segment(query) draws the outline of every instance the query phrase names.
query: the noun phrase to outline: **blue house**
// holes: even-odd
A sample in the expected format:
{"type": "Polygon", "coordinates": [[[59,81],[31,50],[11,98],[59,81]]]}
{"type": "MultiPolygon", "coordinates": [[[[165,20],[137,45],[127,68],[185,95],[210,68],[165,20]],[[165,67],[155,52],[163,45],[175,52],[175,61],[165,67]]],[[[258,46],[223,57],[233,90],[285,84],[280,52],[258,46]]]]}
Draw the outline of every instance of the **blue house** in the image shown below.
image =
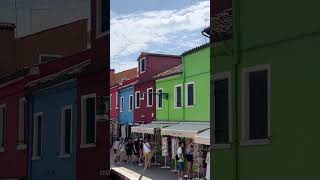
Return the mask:
{"type": "Polygon", "coordinates": [[[77,115],[77,105],[76,101],[77,95],[76,83],[73,79],[44,89],[34,91],[30,93],[31,112],[30,131],[31,129],[30,144],[31,150],[29,156],[29,179],[34,180],[52,180],[56,179],[63,180],[76,180],[76,151],[77,133],[76,129],[77,115]]]}
{"type": "Polygon", "coordinates": [[[131,83],[119,90],[119,124],[121,129],[120,133],[123,138],[130,136],[130,128],[132,124],[133,126],[134,116],[134,89],[133,85],[136,83],[131,83]]]}

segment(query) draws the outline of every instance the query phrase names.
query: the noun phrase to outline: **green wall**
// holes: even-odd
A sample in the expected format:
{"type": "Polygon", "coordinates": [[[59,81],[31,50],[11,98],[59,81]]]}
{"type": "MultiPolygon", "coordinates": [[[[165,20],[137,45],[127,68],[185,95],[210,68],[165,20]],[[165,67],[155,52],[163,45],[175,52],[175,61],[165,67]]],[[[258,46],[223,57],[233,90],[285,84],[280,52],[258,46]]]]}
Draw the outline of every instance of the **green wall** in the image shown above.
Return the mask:
{"type": "Polygon", "coordinates": [[[169,77],[158,80],[156,80],[156,88],[163,88],[163,92],[169,94],[169,100],[163,99],[163,109],[156,109],[156,116],[158,121],[199,121],[208,122],[210,118],[210,47],[205,47],[184,56],[182,60],[183,66],[183,73],[179,75],[169,77]],[[191,82],[195,82],[195,103],[194,107],[185,107],[185,84],[191,82]],[[174,86],[179,84],[183,84],[183,108],[179,109],[174,109],[174,86]]]}
{"type": "Polygon", "coordinates": [[[226,52],[233,51],[233,43],[217,44],[213,49],[211,66],[214,74],[228,71],[232,73],[232,109],[233,139],[231,149],[216,149],[212,151],[212,178],[220,180],[279,180],[288,179],[292,180],[299,179],[320,179],[320,174],[318,168],[320,146],[317,132],[320,125],[319,103],[320,81],[318,70],[320,65],[319,57],[320,41],[320,23],[315,23],[320,11],[316,10],[319,5],[285,0],[281,1],[253,1],[245,0],[240,2],[240,52],[239,57],[240,63],[237,69],[239,74],[235,74],[235,62],[232,55],[226,52]],[[263,145],[247,146],[239,146],[241,131],[240,127],[241,121],[241,70],[246,67],[269,64],[271,68],[270,95],[271,143],[263,145]],[[235,77],[238,81],[237,93],[235,89],[235,77]],[[238,104],[234,104],[236,95],[238,104]],[[236,124],[240,125],[236,132],[236,124]],[[237,107],[239,114],[235,113],[237,107]]]}

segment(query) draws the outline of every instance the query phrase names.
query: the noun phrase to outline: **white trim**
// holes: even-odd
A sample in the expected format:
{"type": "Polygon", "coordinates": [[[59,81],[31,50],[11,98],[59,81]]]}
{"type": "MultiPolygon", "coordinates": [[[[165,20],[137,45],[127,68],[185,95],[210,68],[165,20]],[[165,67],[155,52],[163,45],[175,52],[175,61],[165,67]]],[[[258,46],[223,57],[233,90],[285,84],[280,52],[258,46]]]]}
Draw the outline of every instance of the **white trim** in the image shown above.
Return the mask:
{"type": "MultiPolygon", "coordinates": [[[[229,138],[228,143],[222,144],[213,144],[213,148],[216,149],[222,149],[231,148],[230,142],[231,144],[232,142],[232,96],[232,84],[231,73],[229,72],[221,72],[223,73],[214,74],[213,77],[213,84],[211,88],[214,90],[212,91],[215,92],[215,88],[214,84],[216,80],[217,81],[227,79],[228,81],[228,120],[228,124],[229,138]]],[[[213,133],[215,129],[215,109],[213,108],[213,115],[214,123],[213,121],[214,128],[213,133]]],[[[217,106],[215,104],[215,97],[213,92],[213,106],[213,107],[217,106]]]]}
{"type": "Polygon", "coordinates": [[[174,86],[174,109],[181,109],[183,106],[183,88],[182,84],[178,84],[174,86]],[[176,92],[177,87],[181,87],[181,107],[178,107],[177,104],[177,90],[176,92]]]}
{"type": "Polygon", "coordinates": [[[110,98],[108,99],[110,99],[109,106],[109,110],[112,110],[112,94],[110,94],[110,98]]]}
{"type": "Polygon", "coordinates": [[[41,59],[43,57],[51,57],[60,58],[63,56],[56,54],[39,54],[39,64],[48,63],[46,62],[42,62],[41,59]]]}
{"type": "Polygon", "coordinates": [[[87,142],[86,141],[86,113],[85,100],[89,98],[95,98],[95,130],[95,142],[96,144],[97,129],[96,106],[97,101],[96,97],[96,93],[92,93],[90,94],[89,94],[81,96],[81,142],[80,149],[83,145],[92,144],[87,142]]]}
{"type": "Polygon", "coordinates": [[[19,143],[18,141],[17,149],[20,150],[25,149],[26,146],[25,141],[25,118],[26,118],[25,114],[27,110],[25,109],[26,105],[26,99],[25,97],[21,97],[19,100],[19,113],[18,132],[19,130],[18,139],[19,143]],[[23,109],[23,113],[22,111],[23,109]]]}
{"type": "Polygon", "coordinates": [[[139,74],[141,74],[145,72],[146,70],[146,58],[144,57],[140,59],[139,60],[139,74]],[[143,59],[144,61],[144,71],[141,71],[141,63],[143,59]]]}
{"type": "Polygon", "coordinates": [[[139,109],[141,105],[140,94],[141,96],[140,91],[136,91],[135,94],[135,109],[139,109]],[[139,106],[137,106],[137,102],[139,101],[139,106]],[[137,95],[139,92],[139,96],[137,98],[137,95]]]}
{"type": "Polygon", "coordinates": [[[6,104],[1,104],[0,107],[0,109],[4,108],[4,113],[3,126],[3,130],[2,134],[3,132],[3,136],[2,139],[3,137],[3,142],[1,142],[5,145],[1,146],[0,144],[0,152],[4,152],[5,148],[6,136],[6,124],[7,114],[6,110],[7,112],[6,104]]]}
{"type": "Polygon", "coordinates": [[[119,94],[120,93],[116,92],[116,98],[115,96],[116,100],[115,103],[116,101],[115,108],[116,109],[120,108],[119,107],[119,94]]]}
{"type": "Polygon", "coordinates": [[[33,118],[33,135],[32,156],[32,160],[41,160],[41,159],[43,152],[43,127],[44,121],[43,116],[43,112],[37,112],[39,113],[34,113],[33,118]],[[39,142],[37,142],[37,144],[34,142],[38,140],[38,130],[39,132],[38,125],[38,117],[41,116],[41,128],[40,132],[41,136],[41,151],[40,155],[36,155],[40,152],[37,152],[37,147],[39,142]]]}
{"type": "Polygon", "coordinates": [[[73,114],[72,105],[67,105],[62,108],[61,115],[61,133],[60,150],[60,156],[70,155],[72,152],[72,132],[73,114]],[[65,131],[64,133],[65,127],[65,111],[67,110],[71,110],[70,128],[70,153],[66,153],[65,150],[65,131]]]}
{"type": "Polygon", "coordinates": [[[151,87],[146,89],[148,90],[146,91],[147,93],[147,106],[145,107],[152,107],[153,105],[153,88],[151,87]],[[152,95],[151,100],[151,105],[149,105],[149,90],[152,90],[151,95],[152,95]]]}
{"type": "Polygon", "coordinates": [[[163,95],[163,88],[160,88],[156,89],[156,94],[157,92],[156,99],[156,109],[163,109],[163,99],[161,99],[162,103],[162,107],[159,107],[159,99],[160,101],[159,92],[161,89],[162,93],[162,97],[163,95]]]}
{"type": "Polygon", "coordinates": [[[245,146],[270,144],[271,142],[271,128],[270,107],[270,92],[271,70],[271,66],[267,64],[265,65],[259,65],[242,69],[241,76],[241,82],[242,80],[241,89],[241,106],[243,107],[241,110],[241,141],[240,145],[245,146]],[[249,130],[250,132],[249,123],[249,100],[248,82],[249,80],[248,74],[251,72],[262,71],[267,69],[268,73],[268,137],[264,139],[249,139],[249,130]]]}
{"type": "Polygon", "coordinates": [[[129,95],[128,103],[129,107],[128,105],[128,111],[131,112],[134,108],[135,107],[131,107],[135,104],[133,102],[134,100],[133,95],[129,95]],[[132,102],[132,106],[131,104],[132,102]]]}
{"type": "Polygon", "coordinates": [[[123,112],[124,108],[124,97],[120,97],[120,112],[123,112]]]}
{"type": "Polygon", "coordinates": [[[195,93],[196,89],[195,86],[195,82],[187,82],[189,83],[185,83],[185,93],[186,91],[185,96],[185,103],[186,101],[185,106],[187,108],[193,108],[195,106],[196,102],[196,98],[195,93]],[[188,95],[188,85],[191,85],[189,84],[193,84],[193,105],[188,105],[188,100],[189,102],[188,95]]]}

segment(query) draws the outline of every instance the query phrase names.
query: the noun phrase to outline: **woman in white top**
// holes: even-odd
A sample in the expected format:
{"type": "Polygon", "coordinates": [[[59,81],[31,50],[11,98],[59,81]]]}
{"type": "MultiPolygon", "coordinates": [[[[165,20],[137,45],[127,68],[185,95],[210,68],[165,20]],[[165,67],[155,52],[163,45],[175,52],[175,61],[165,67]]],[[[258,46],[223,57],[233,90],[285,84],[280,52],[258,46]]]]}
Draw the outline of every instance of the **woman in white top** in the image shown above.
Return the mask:
{"type": "Polygon", "coordinates": [[[151,167],[151,150],[152,152],[151,146],[148,140],[147,138],[143,144],[143,149],[144,155],[145,167],[146,165],[148,169],[149,168],[151,167]]]}
{"type": "Polygon", "coordinates": [[[206,161],[207,165],[206,170],[206,180],[210,180],[210,149],[207,153],[206,161]]]}

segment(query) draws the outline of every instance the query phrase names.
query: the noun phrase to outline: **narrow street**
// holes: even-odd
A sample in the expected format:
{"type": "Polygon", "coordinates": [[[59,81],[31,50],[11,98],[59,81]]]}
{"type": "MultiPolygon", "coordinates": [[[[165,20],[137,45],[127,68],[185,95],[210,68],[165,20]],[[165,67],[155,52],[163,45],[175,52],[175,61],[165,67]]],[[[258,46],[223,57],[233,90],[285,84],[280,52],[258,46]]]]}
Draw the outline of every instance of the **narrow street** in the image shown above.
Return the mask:
{"type": "MultiPolygon", "coordinates": [[[[145,176],[141,179],[144,180],[151,180],[149,179],[156,180],[174,180],[178,179],[177,175],[173,174],[170,169],[163,169],[158,166],[157,167],[153,166],[152,165],[151,169],[147,169],[145,172],[145,176]]],[[[115,165],[114,160],[113,162],[114,157],[114,153],[110,153],[110,167],[112,168],[116,168],[121,169],[121,171],[129,175],[126,175],[132,177],[132,180],[138,179],[143,170],[144,166],[139,166],[135,164],[123,162],[122,161],[121,165],[115,165]]]]}

